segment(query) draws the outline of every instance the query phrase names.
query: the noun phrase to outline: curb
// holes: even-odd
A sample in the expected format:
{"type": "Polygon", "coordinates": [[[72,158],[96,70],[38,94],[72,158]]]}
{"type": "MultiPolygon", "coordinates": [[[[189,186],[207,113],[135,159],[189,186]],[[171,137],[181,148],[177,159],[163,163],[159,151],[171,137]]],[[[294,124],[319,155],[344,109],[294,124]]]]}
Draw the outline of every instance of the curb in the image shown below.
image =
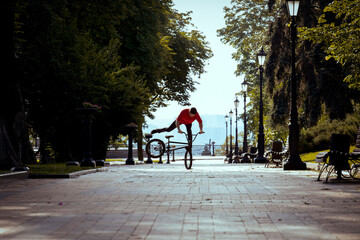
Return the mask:
{"type": "Polygon", "coordinates": [[[27,171],[20,171],[18,172],[13,172],[2,174],[0,174],[0,179],[25,179],[29,178],[29,172],[27,171]]]}
{"type": "Polygon", "coordinates": [[[308,170],[312,170],[319,171],[320,169],[319,168],[319,164],[318,163],[306,162],[305,161],[308,170]]]}

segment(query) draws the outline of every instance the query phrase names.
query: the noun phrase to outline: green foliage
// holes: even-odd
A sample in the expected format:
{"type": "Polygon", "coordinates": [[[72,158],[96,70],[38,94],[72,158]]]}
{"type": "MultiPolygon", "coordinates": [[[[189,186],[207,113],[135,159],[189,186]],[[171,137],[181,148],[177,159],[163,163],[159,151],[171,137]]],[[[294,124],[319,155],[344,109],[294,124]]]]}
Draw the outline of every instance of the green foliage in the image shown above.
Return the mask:
{"type": "Polygon", "coordinates": [[[283,145],[284,148],[287,143],[288,139],[289,129],[287,125],[278,125],[272,128],[265,125],[265,131],[264,129],[265,139],[265,146],[269,146],[270,149],[272,142],[276,141],[280,141],[284,144],[283,145]]]}
{"type": "Polygon", "coordinates": [[[108,0],[104,2],[84,1],[42,1],[38,0],[30,1],[18,0],[15,5],[15,54],[17,58],[17,68],[21,89],[27,104],[26,109],[28,123],[41,140],[43,156],[47,150],[45,146],[51,146],[55,159],[63,161],[78,160],[82,158],[83,141],[82,116],[76,109],[83,107],[83,103],[87,102],[101,106],[101,110],[93,114],[92,131],[92,150],[94,159],[103,159],[111,136],[116,136],[121,133],[127,134],[123,126],[134,121],[141,129],[144,122],[144,115],[150,115],[156,107],[165,105],[166,100],[175,100],[182,104],[188,104],[190,92],[194,91],[196,82],[190,77],[191,73],[199,76],[204,73],[205,61],[213,55],[204,36],[197,30],[187,30],[187,26],[191,25],[190,13],[178,13],[173,7],[172,0],[148,0],[142,1],[120,0],[108,0]]]}
{"type": "MultiPolygon", "coordinates": [[[[250,99],[248,106],[248,128],[255,138],[256,142],[259,120],[259,78],[258,67],[256,63],[256,55],[263,46],[267,54],[264,72],[264,119],[265,143],[269,145],[271,141],[280,139],[284,142],[288,133],[288,122],[290,110],[290,99],[291,53],[290,18],[287,12],[285,1],[276,0],[268,1],[256,0],[234,1],[231,7],[225,9],[226,28],[218,30],[218,35],[222,37],[222,41],[234,47],[237,51],[233,55],[234,59],[240,62],[237,69],[236,74],[244,74],[249,84],[247,95],[250,99]]],[[[325,60],[325,53],[322,48],[324,43],[314,43],[302,37],[296,44],[296,74],[298,94],[297,103],[300,126],[306,128],[317,124],[322,115],[328,115],[331,120],[344,119],[347,113],[353,113],[353,104],[359,101],[358,92],[352,90],[342,81],[349,71],[348,66],[342,66],[333,59],[325,60]]],[[[306,0],[301,1],[299,13],[296,19],[297,26],[304,26],[311,28],[316,26],[323,9],[333,1],[329,0],[323,1],[317,0],[306,0]]],[[[356,24],[352,20],[358,18],[358,11],[354,9],[352,19],[345,17],[346,21],[356,24]]],[[[351,39],[357,39],[358,35],[352,36],[352,31],[343,37],[351,35],[351,39]]],[[[356,45],[353,56],[359,56],[356,45]]],[[[339,1],[335,1],[331,6],[339,6],[339,1]]],[[[349,3],[357,4],[358,1],[342,1],[349,3]]],[[[327,14],[327,21],[332,18],[327,14]]]]}
{"type": "MultiPolygon", "coordinates": [[[[250,133],[256,133],[258,132],[259,112],[259,104],[260,100],[259,95],[259,74],[257,62],[257,56],[262,46],[267,52],[267,35],[266,33],[271,25],[275,20],[279,13],[278,9],[279,9],[278,1],[274,1],[270,4],[268,1],[260,0],[252,1],[254,0],[237,1],[233,0],[231,8],[227,7],[224,8],[225,14],[226,27],[218,30],[218,35],[223,39],[221,41],[234,47],[236,51],[233,55],[233,59],[240,62],[237,67],[236,74],[239,75],[243,74],[248,83],[247,97],[251,100],[247,103],[248,129],[250,133]],[[269,8],[274,10],[269,12],[269,8]]],[[[266,122],[266,116],[269,110],[269,102],[267,96],[265,93],[263,98],[264,106],[264,122],[266,122]]],[[[254,141],[256,142],[257,135],[254,134],[254,141]]],[[[266,85],[264,83],[263,87],[265,92],[266,85]]]]}
{"type": "Polygon", "coordinates": [[[190,72],[194,75],[200,77],[204,72],[205,60],[209,59],[212,55],[211,51],[207,46],[208,42],[205,41],[205,37],[197,30],[186,31],[186,27],[190,25],[191,27],[190,19],[190,12],[183,14],[172,11],[168,32],[169,36],[169,41],[168,45],[171,50],[171,58],[173,66],[169,68],[169,73],[165,76],[162,90],[166,90],[169,94],[168,100],[176,100],[183,104],[187,104],[188,102],[190,92],[195,91],[195,82],[188,73],[190,72]],[[175,92],[180,94],[174,94],[175,92]],[[172,89],[172,91],[168,91],[172,89]]]}
{"type": "Polygon", "coordinates": [[[324,149],[328,149],[330,146],[330,140],[331,134],[345,134],[350,136],[351,142],[353,144],[355,143],[356,137],[360,123],[360,115],[347,115],[346,119],[342,120],[331,120],[327,119],[319,122],[316,126],[309,128],[301,130],[299,144],[300,148],[300,152],[305,153],[303,152],[308,152],[319,151],[324,149]]]}
{"type": "Polygon", "coordinates": [[[127,147],[128,140],[128,136],[118,135],[120,136],[115,137],[111,136],[109,142],[110,147],[116,148],[114,149],[116,150],[120,147],[127,147]]]}
{"type": "MultiPolygon", "coordinates": [[[[267,7],[268,1],[260,0],[249,0],[239,1],[231,0],[232,8],[225,7],[224,9],[225,13],[226,27],[218,30],[218,34],[222,39],[223,42],[229,44],[235,48],[237,52],[233,54],[233,58],[241,63],[238,65],[237,74],[244,74],[249,80],[254,78],[254,74],[256,70],[257,53],[260,51],[261,46],[265,46],[267,29],[276,17],[277,11],[270,12],[267,7]]],[[[277,4],[273,8],[278,9],[277,4]]]]}
{"type": "Polygon", "coordinates": [[[355,88],[360,89],[360,54],[359,56],[360,46],[360,0],[336,0],[324,8],[323,14],[319,17],[317,26],[312,28],[302,28],[301,31],[300,37],[310,40],[316,43],[323,43],[326,54],[327,52],[326,60],[333,59],[346,68],[346,76],[344,80],[350,84],[349,86],[355,88]]]}
{"type": "Polygon", "coordinates": [[[161,44],[167,51],[167,58],[164,62],[166,67],[165,73],[161,80],[158,84],[151,102],[154,111],[160,106],[166,106],[166,101],[176,101],[183,105],[189,105],[189,101],[190,93],[196,90],[195,85],[198,83],[191,77],[192,75],[200,77],[205,71],[204,69],[206,60],[212,57],[213,55],[204,36],[199,31],[195,29],[191,22],[191,12],[184,13],[180,13],[174,9],[171,9],[169,15],[169,23],[165,32],[161,39],[161,44]]]}

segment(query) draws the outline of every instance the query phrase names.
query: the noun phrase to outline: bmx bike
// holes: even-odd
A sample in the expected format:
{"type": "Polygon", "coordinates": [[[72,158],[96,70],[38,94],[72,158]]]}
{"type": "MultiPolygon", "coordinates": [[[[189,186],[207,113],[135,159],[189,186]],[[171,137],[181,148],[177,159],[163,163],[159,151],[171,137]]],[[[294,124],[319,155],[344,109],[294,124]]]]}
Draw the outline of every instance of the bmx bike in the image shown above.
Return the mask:
{"type": "Polygon", "coordinates": [[[173,141],[169,140],[173,137],[173,135],[165,136],[167,138],[167,142],[166,146],[165,144],[162,140],[158,139],[150,139],[146,145],[146,153],[150,156],[154,158],[157,158],[163,156],[166,151],[167,154],[168,162],[169,164],[169,159],[172,152],[174,153],[177,150],[181,149],[185,149],[184,161],[185,167],[186,169],[190,170],[192,166],[193,157],[192,156],[192,142],[194,142],[199,133],[196,134],[192,136],[191,142],[188,138],[188,134],[184,133],[186,137],[187,141],[188,142],[181,142],[173,141]],[[174,146],[171,144],[178,144],[178,146],[174,146]]]}

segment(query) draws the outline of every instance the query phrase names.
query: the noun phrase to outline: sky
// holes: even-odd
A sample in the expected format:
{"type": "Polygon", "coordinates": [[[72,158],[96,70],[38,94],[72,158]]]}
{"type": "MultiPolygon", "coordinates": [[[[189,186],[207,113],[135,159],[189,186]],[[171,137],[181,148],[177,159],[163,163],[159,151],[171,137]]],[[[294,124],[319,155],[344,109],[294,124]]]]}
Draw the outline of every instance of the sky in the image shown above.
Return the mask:
{"type": "MultiPolygon", "coordinates": [[[[192,16],[192,22],[197,28],[201,32],[205,35],[211,49],[214,55],[207,63],[205,67],[206,73],[202,74],[200,79],[197,77],[192,77],[200,84],[196,85],[197,90],[191,94],[190,100],[191,106],[196,107],[200,115],[227,115],[231,108],[234,112],[234,106],[235,94],[241,90],[241,84],[243,81],[243,76],[237,76],[234,74],[237,65],[236,61],[232,59],[231,54],[236,50],[228,45],[223,44],[217,34],[217,30],[225,26],[224,14],[224,6],[230,6],[230,0],[173,0],[175,5],[174,8],[181,12],[193,11],[192,16]]],[[[154,114],[156,119],[147,121],[151,124],[161,119],[177,118],[180,111],[186,107],[178,105],[176,102],[170,102],[168,107],[158,109],[154,114]]],[[[239,112],[243,107],[243,102],[240,97],[239,112]]]]}

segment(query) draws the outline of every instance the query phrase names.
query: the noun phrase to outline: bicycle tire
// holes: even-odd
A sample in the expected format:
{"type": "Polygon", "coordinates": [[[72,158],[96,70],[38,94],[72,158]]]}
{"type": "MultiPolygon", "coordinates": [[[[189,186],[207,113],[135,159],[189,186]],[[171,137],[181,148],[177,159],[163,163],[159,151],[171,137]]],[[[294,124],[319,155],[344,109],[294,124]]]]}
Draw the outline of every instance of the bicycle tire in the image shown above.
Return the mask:
{"type": "Polygon", "coordinates": [[[185,168],[189,170],[191,169],[192,165],[192,160],[193,162],[191,147],[190,149],[186,148],[185,157],[184,155],[184,160],[185,168]]]}
{"type": "Polygon", "coordinates": [[[163,141],[159,139],[151,139],[146,145],[146,152],[148,156],[155,158],[157,158],[161,156],[165,153],[165,145],[163,141]]]}

